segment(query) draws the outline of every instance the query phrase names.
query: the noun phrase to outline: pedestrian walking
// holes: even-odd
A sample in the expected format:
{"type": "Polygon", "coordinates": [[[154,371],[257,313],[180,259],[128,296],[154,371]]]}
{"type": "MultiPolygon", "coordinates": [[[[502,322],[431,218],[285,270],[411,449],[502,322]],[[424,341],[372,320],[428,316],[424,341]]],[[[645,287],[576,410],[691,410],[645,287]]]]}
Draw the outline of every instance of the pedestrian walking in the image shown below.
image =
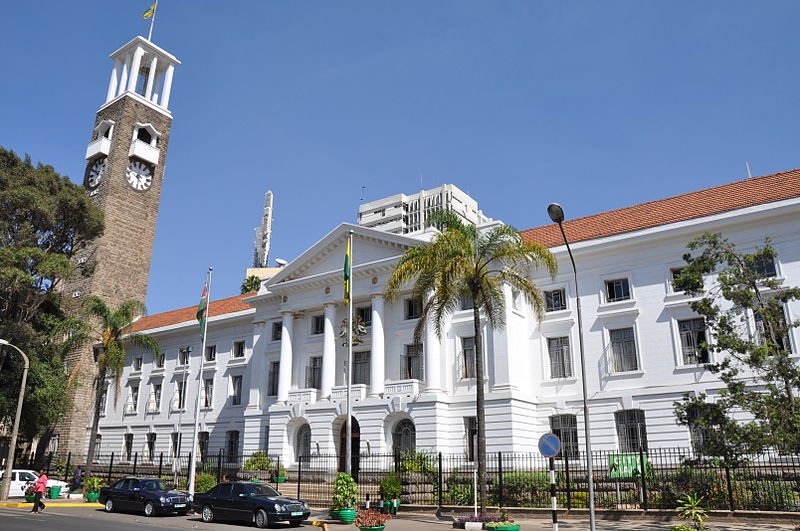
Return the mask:
{"type": "Polygon", "coordinates": [[[45,495],[48,478],[44,469],[41,469],[39,476],[34,483],[35,494],[33,507],[31,512],[36,513],[43,512],[47,506],[42,501],[45,495]]]}
{"type": "Polygon", "coordinates": [[[78,490],[80,487],[82,479],[82,471],[80,466],[76,466],[73,474],[71,490],[74,491],[78,490]]]}

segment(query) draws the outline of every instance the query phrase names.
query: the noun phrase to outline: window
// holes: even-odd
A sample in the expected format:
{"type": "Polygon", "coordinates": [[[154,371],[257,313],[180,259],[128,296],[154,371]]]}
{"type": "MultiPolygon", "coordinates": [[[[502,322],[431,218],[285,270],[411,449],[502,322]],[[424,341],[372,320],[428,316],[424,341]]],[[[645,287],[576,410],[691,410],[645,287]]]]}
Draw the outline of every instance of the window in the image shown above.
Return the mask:
{"type": "Polygon", "coordinates": [[[280,362],[271,362],[269,371],[268,376],[268,383],[267,396],[277,396],[279,376],[280,362]]]}
{"type": "Polygon", "coordinates": [[[240,432],[233,430],[226,432],[226,456],[228,462],[236,462],[239,452],[239,446],[240,432]]]}
{"type": "Polygon", "coordinates": [[[130,386],[129,391],[128,401],[126,405],[126,413],[133,414],[137,412],[138,405],[139,389],[139,385],[130,386]]]}
{"type": "Polygon", "coordinates": [[[106,413],[106,408],[108,392],[108,387],[106,386],[103,390],[100,398],[99,409],[101,415],[105,415],[106,413]]]}
{"type": "MultiPolygon", "coordinates": [[[[783,305],[781,311],[781,315],[779,315],[774,324],[776,325],[777,341],[776,347],[784,351],[791,353],[793,352],[789,336],[789,330],[787,326],[786,311],[785,305],[783,305]]],[[[766,322],[762,313],[758,312],[754,312],[754,318],[756,334],[754,340],[761,346],[769,336],[766,322]]]]}
{"type": "Polygon", "coordinates": [[[198,433],[198,448],[202,462],[206,461],[208,455],[209,439],[209,432],[204,431],[198,433]]]}
{"type": "Polygon", "coordinates": [[[235,406],[241,405],[242,397],[242,375],[231,376],[231,404],[235,406]]]}
{"type": "Polygon", "coordinates": [[[213,407],[213,399],[214,381],[213,377],[204,379],[203,394],[203,399],[202,406],[205,408],[209,408],[213,407]]]}
{"type": "Polygon", "coordinates": [[[644,411],[637,409],[623,410],[615,412],[615,421],[619,443],[619,447],[622,452],[638,452],[640,448],[645,452],[648,452],[647,441],[647,437],[644,411]]]}
{"type": "Polygon", "coordinates": [[[621,279],[605,280],[606,296],[606,302],[613,302],[631,299],[629,281],[626,277],[621,279]]]}
{"type": "Polygon", "coordinates": [[[102,436],[101,434],[97,434],[95,438],[95,445],[94,462],[97,463],[101,454],[102,444],[102,436]]]}
{"type": "Polygon", "coordinates": [[[149,461],[153,461],[155,456],[156,433],[147,433],[147,448],[148,454],[147,456],[149,461]]]}
{"type": "Polygon", "coordinates": [[[143,362],[143,358],[141,357],[135,357],[133,360],[133,371],[136,372],[140,372],[142,369],[143,362]]]}
{"type": "Polygon", "coordinates": [[[180,449],[180,444],[181,434],[178,432],[172,432],[171,435],[171,457],[177,457],[180,449]]]}
{"type": "Polygon", "coordinates": [[[413,319],[417,319],[420,317],[422,310],[422,302],[418,299],[405,299],[405,319],[408,320],[413,319]]]}
{"type": "Polygon", "coordinates": [[[515,288],[512,288],[512,295],[511,299],[512,305],[512,309],[515,310],[519,311],[521,309],[520,298],[521,295],[519,290],[515,288]]]}
{"type": "Polygon", "coordinates": [[[361,384],[370,385],[370,351],[353,352],[353,375],[352,384],[361,384]]]}
{"type": "Polygon", "coordinates": [[[131,461],[132,458],[133,442],[134,435],[132,433],[124,434],[124,456],[126,461],[131,461]]]}
{"type": "Polygon", "coordinates": [[[395,453],[402,452],[414,452],[416,449],[416,436],[414,423],[408,419],[404,419],[397,423],[392,433],[393,446],[395,453]]]}
{"type": "Polygon", "coordinates": [[[572,372],[569,337],[565,336],[566,337],[547,338],[550,361],[550,377],[554,379],[557,378],[565,378],[572,377],[572,372]]]}
{"type": "Polygon", "coordinates": [[[245,355],[245,341],[236,341],[233,346],[233,350],[232,357],[235,358],[243,358],[245,355]]]}
{"type": "Polygon", "coordinates": [[[682,352],[683,365],[691,365],[709,363],[709,354],[708,350],[704,344],[706,340],[706,330],[704,318],[695,318],[691,319],[678,321],[679,332],[682,352]]]}
{"type": "Polygon", "coordinates": [[[422,357],[423,353],[423,348],[422,344],[412,344],[408,345],[405,345],[405,351],[402,363],[402,372],[401,379],[412,379],[423,380],[423,361],[422,357]]]}
{"type": "Polygon", "coordinates": [[[372,324],[372,309],[371,305],[368,306],[356,308],[357,321],[360,319],[363,323],[365,327],[370,327],[372,324]]]}
{"type": "Polygon", "coordinates": [[[559,414],[550,417],[550,424],[551,432],[558,436],[561,441],[562,447],[559,457],[565,457],[569,459],[575,459],[579,457],[578,446],[577,417],[572,414],[559,414]]]}
{"type": "Polygon", "coordinates": [[[474,301],[471,295],[467,294],[462,294],[459,299],[460,309],[463,310],[470,310],[474,308],[474,301]]]}
{"type": "Polygon", "coordinates": [[[554,290],[546,291],[544,292],[545,298],[545,306],[546,312],[551,312],[565,310],[567,307],[566,302],[565,291],[563,288],[554,290]]]}
{"type": "Polygon", "coordinates": [[[777,273],[775,263],[772,256],[759,255],[753,262],[752,269],[760,278],[769,278],[776,277],[777,273]]]}
{"type": "Polygon", "coordinates": [[[467,379],[476,378],[476,369],[475,365],[476,359],[475,340],[474,336],[461,338],[462,348],[462,379],[467,379]]]}
{"type": "Polygon", "coordinates": [[[312,318],[312,328],[311,333],[314,335],[324,334],[324,315],[313,315],[312,318]]]}
{"type": "Polygon", "coordinates": [[[638,370],[638,364],[634,331],[632,327],[627,328],[610,330],[609,331],[613,361],[611,366],[613,372],[625,372],[638,370]]]}
{"type": "Polygon", "coordinates": [[[311,432],[309,424],[304,424],[298,428],[296,438],[296,458],[310,456],[311,452],[311,432]]]}
{"type": "Polygon", "coordinates": [[[185,382],[179,380],[176,384],[176,409],[181,409],[185,408],[185,382]]]}
{"type": "Polygon", "coordinates": [[[205,353],[205,360],[208,362],[215,362],[216,360],[216,356],[217,350],[216,345],[208,345],[210,346],[206,346],[205,353]]]}
{"type": "Polygon", "coordinates": [[[478,426],[476,417],[465,417],[464,420],[465,424],[467,459],[470,461],[475,461],[477,452],[477,436],[478,426]]]}
{"type": "Polygon", "coordinates": [[[154,355],[154,360],[155,368],[159,369],[163,369],[164,367],[165,359],[164,361],[165,356],[163,353],[159,356],[154,355]]]}
{"type": "Polygon", "coordinates": [[[152,383],[151,398],[152,402],[147,405],[151,406],[148,408],[150,412],[156,412],[160,411],[161,398],[162,390],[162,383],[152,383]]]}
{"type": "Polygon", "coordinates": [[[271,332],[271,341],[280,341],[282,337],[282,322],[273,322],[271,332]]]}
{"type": "Polygon", "coordinates": [[[179,352],[179,365],[184,366],[190,365],[189,364],[189,359],[191,351],[191,349],[189,348],[182,348],[179,352]]]}
{"type": "Polygon", "coordinates": [[[322,357],[311,357],[309,360],[309,364],[306,369],[306,388],[313,389],[321,389],[321,373],[322,357]]]}

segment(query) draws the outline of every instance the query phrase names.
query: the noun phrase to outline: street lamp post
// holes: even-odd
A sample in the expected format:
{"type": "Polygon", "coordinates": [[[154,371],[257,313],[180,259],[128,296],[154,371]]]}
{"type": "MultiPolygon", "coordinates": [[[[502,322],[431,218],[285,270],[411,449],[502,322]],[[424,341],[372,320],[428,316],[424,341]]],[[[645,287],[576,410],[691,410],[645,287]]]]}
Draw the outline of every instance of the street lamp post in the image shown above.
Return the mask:
{"type": "Polygon", "coordinates": [[[595,531],[595,503],[591,445],[590,424],[586,375],[581,306],[578,285],[577,271],[573,255],[570,248],[568,240],[563,227],[564,215],[562,207],[556,203],[552,203],[547,208],[548,214],[552,221],[558,224],[561,233],[571,262],[574,277],[576,296],[576,302],[578,325],[579,345],[583,399],[583,406],[585,441],[585,451],[587,458],[587,472],[588,476],[590,531],[595,531]]]}
{"type": "Polygon", "coordinates": [[[8,498],[10,484],[12,477],[13,464],[17,437],[28,372],[30,366],[28,357],[22,350],[4,339],[0,339],[0,345],[5,345],[13,348],[18,351],[24,360],[24,366],[19,395],[14,423],[10,440],[5,470],[0,487],[0,501],[6,501],[8,498]]]}

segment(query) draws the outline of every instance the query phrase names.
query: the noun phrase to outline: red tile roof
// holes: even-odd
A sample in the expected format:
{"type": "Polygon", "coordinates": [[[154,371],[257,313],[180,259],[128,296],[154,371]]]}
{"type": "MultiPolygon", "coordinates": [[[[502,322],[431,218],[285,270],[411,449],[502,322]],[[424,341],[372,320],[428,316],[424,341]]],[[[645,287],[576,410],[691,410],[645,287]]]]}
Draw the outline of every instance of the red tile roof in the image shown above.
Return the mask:
{"type": "MultiPolygon", "coordinates": [[[[196,322],[197,305],[143,317],[134,323],[129,332],[139,332],[190,321],[196,322]]],[[[247,310],[253,307],[245,303],[241,299],[254,295],[254,293],[248,293],[214,301],[209,304],[209,316],[212,317],[247,310]]]]}
{"type": "MultiPolygon", "coordinates": [[[[762,204],[800,197],[800,169],[749,179],[646,203],[563,222],[564,229],[571,243],[600,238],[712,215],[762,204]]],[[[563,239],[556,223],[520,231],[523,239],[552,247],[563,244],[563,239]]]]}

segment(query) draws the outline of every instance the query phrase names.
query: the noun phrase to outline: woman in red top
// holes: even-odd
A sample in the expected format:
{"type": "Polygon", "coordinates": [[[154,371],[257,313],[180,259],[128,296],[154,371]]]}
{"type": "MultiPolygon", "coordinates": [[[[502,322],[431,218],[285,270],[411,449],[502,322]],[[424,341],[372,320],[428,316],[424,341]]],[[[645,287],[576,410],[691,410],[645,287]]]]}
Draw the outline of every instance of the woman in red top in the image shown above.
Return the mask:
{"type": "Polygon", "coordinates": [[[34,483],[35,493],[34,505],[31,512],[36,513],[44,511],[46,507],[42,500],[45,495],[48,478],[43,468],[39,476],[34,483]]]}

